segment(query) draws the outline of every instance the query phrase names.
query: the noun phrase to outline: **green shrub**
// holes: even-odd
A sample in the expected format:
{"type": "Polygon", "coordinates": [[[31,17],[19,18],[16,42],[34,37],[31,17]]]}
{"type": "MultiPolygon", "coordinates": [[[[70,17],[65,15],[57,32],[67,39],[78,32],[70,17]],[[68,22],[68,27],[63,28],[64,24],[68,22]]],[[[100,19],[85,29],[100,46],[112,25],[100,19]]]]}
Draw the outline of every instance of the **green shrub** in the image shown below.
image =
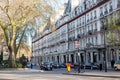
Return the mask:
{"type": "Polygon", "coordinates": [[[22,68],[23,65],[18,61],[16,61],[17,68],[22,68]]]}
{"type": "Polygon", "coordinates": [[[17,63],[17,68],[22,68],[22,64],[21,63],[17,63]]]}

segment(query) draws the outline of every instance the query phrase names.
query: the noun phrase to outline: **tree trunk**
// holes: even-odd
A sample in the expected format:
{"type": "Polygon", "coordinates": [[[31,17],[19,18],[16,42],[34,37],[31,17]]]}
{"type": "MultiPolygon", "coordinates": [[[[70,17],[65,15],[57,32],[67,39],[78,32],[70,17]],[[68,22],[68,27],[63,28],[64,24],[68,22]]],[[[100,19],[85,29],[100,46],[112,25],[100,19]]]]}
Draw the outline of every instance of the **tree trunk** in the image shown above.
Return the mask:
{"type": "Polygon", "coordinates": [[[15,38],[14,35],[11,41],[11,43],[8,47],[10,56],[9,54],[9,67],[13,68],[16,67],[16,63],[15,52],[15,46],[14,42],[15,38]]]}
{"type": "Polygon", "coordinates": [[[9,67],[11,68],[15,68],[16,66],[16,61],[15,54],[13,50],[13,47],[9,47],[9,54],[10,52],[9,57],[9,67]]]}

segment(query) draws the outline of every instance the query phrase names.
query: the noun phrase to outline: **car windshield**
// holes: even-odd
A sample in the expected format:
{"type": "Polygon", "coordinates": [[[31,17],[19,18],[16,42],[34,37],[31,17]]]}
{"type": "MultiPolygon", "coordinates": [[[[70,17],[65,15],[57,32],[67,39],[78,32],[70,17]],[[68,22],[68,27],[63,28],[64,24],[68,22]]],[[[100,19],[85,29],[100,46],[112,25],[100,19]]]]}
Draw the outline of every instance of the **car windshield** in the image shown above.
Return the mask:
{"type": "Polygon", "coordinates": [[[120,64],[120,61],[117,61],[116,64],[120,64]]]}
{"type": "Polygon", "coordinates": [[[58,64],[58,62],[54,62],[54,64],[58,64]]]}
{"type": "Polygon", "coordinates": [[[44,64],[46,65],[50,65],[50,62],[45,62],[44,64]]]}
{"type": "Polygon", "coordinates": [[[27,64],[31,64],[31,62],[27,62],[27,64]]]}

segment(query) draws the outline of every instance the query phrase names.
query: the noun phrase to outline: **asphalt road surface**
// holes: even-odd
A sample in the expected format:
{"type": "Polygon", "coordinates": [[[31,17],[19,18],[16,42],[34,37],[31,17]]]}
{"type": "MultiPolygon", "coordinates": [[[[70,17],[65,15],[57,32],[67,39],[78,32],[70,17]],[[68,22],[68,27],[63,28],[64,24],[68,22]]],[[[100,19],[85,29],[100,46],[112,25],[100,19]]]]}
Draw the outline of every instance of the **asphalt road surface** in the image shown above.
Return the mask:
{"type": "Polygon", "coordinates": [[[0,80],[120,80],[120,78],[117,78],[113,79],[115,78],[103,77],[99,77],[87,76],[83,76],[69,75],[62,74],[67,72],[66,69],[54,69],[51,71],[46,71],[31,69],[33,70],[29,69],[27,70],[14,70],[8,71],[10,70],[6,71],[0,71],[0,80]]]}

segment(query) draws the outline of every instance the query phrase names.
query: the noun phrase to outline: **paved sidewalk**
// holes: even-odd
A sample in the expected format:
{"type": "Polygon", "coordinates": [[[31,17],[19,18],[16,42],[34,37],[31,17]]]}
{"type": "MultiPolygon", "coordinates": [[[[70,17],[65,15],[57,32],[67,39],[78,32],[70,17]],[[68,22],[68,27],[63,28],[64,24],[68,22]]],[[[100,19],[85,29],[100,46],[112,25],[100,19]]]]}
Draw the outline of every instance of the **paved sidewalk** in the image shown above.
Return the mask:
{"type": "Polygon", "coordinates": [[[71,72],[69,73],[62,73],[65,75],[72,75],[81,76],[94,77],[102,77],[115,78],[119,78],[120,80],[120,71],[118,71],[108,70],[106,73],[103,69],[102,71],[96,70],[84,70],[86,71],[82,70],[81,71],[79,74],[77,71],[71,70],[71,72]]]}

